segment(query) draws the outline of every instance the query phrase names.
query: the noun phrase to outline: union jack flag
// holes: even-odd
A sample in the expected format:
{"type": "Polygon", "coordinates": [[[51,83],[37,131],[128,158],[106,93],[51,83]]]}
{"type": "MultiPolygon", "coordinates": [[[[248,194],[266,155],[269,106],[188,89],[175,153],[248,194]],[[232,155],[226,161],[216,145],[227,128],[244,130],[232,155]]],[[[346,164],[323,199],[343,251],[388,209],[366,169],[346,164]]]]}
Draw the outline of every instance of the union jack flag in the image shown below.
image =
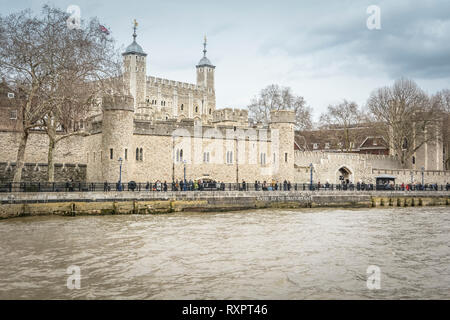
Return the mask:
{"type": "Polygon", "coordinates": [[[104,26],[102,25],[98,26],[100,27],[100,31],[108,35],[110,34],[109,30],[104,26]]]}

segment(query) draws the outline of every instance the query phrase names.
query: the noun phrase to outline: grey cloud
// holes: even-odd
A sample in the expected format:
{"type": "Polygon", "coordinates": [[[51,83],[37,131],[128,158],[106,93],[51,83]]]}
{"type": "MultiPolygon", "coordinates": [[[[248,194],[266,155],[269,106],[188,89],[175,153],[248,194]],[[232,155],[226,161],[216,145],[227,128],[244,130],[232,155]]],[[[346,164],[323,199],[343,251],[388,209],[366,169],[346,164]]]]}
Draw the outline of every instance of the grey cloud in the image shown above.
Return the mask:
{"type": "MultiPolygon", "coordinates": [[[[362,56],[367,60],[382,67],[382,71],[393,77],[406,76],[426,78],[442,78],[450,76],[450,2],[444,1],[430,1],[423,3],[414,3],[410,1],[385,1],[380,3],[381,11],[381,30],[368,30],[366,26],[367,15],[365,10],[370,2],[360,3],[356,6],[350,6],[344,11],[336,6],[327,7],[327,10],[317,11],[311,9],[311,16],[307,20],[303,19],[298,23],[290,26],[290,30],[285,30],[285,35],[282,39],[276,35],[268,39],[260,48],[261,54],[267,54],[273,48],[281,49],[291,56],[321,54],[324,65],[349,56],[358,57],[362,56]]],[[[349,69],[362,68],[366,67],[355,64],[349,69]]]]}

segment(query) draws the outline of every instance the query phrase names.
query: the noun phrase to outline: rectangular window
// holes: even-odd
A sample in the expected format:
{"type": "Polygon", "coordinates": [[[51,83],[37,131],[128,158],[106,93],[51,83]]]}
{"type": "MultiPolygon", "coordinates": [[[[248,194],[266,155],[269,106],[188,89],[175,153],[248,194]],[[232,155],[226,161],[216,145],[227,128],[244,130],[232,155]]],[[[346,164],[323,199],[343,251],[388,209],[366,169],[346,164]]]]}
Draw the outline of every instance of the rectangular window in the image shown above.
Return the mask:
{"type": "Polygon", "coordinates": [[[110,158],[112,161],[113,157],[113,150],[111,147],[110,152],[110,158]]]}
{"type": "Polygon", "coordinates": [[[233,152],[231,151],[227,151],[227,164],[232,164],[233,162],[233,152]]]}
{"type": "Polygon", "coordinates": [[[285,162],[288,162],[288,153],[285,153],[285,162]]]}
{"type": "Polygon", "coordinates": [[[265,165],[266,163],[266,155],[265,153],[261,153],[260,156],[260,163],[261,165],[265,165]]]}
{"type": "Polygon", "coordinates": [[[127,149],[125,149],[124,157],[126,161],[127,159],[127,149]]]}
{"type": "Polygon", "coordinates": [[[325,143],[325,149],[329,149],[330,147],[330,143],[325,143]]]}
{"type": "Polygon", "coordinates": [[[313,144],[313,149],[318,149],[318,144],[316,143],[313,144]]]}
{"type": "Polygon", "coordinates": [[[11,110],[10,113],[10,119],[12,120],[16,120],[17,118],[17,110],[11,110]]]}
{"type": "Polygon", "coordinates": [[[15,94],[14,93],[10,93],[10,91],[7,95],[9,99],[11,99],[15,97],[15,94]]]}

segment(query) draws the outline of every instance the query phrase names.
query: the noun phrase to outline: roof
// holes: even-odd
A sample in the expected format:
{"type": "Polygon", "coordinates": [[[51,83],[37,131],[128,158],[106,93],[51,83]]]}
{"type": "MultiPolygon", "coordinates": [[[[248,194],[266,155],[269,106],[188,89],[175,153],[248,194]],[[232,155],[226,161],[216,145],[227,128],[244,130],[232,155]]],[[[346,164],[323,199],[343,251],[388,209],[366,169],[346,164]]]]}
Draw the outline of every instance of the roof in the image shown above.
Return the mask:
{"type": "Polygon", "coordinates": [[[203,57],[202,57],[197,66],[197,67],[208,66],[214,68],[215,68],[214,64],[213,66],[210,60],[205,56],[203,57]]]}
{"type": "Polygon", "coordinates": [[[377,179],[396,179],[396,177],[386,174],[382,174],[375,177],[377,179]]]}
{"type": "MultiPolygon", "coordinates": [[[[346,151],[345,136],[344,130],[340,128],[321,128],[316,130],[304,130],[295,132],[295,139],[297,146],[300,150],[311,151],[322,151],[339,152],[346,151]]],[[[387,150],[388,148],[383,138],[377,135],[376,130],[367,126],[360,127],[353,127],[349,129],[350,139],[354,144],[350,152],[358,152],[361,150],[387,150]]]]}
{"type": "Polygon", "coordinates": [[[147,55],[143,50],[141,46],[134,40],[126,49],[123,55],[131,54],[135,54],[143,56],[147,56],[147,55]]]}

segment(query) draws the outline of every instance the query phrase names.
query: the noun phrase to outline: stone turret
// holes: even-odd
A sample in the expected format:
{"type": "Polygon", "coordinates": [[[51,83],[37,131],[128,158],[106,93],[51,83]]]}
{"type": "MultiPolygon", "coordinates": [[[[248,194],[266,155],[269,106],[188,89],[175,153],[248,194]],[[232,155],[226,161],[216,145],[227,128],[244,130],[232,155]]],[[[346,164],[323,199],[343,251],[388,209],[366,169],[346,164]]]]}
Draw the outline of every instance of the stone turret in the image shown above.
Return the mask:
{"type": "Polygon", "coordinates": [[[273,175],[275,180],[277,180],[281,182],[285,180],[293,182],[294,178],[294,134],[295,112],[290,110],[279,110],[277,111],[271,111],[270,117],[271,117],[270,123],[272,146],[272,151],[274,154],[275,161],[273,175]]]}
{"type": "Polygon", "coordinates": [[[136,33],[137,23],[135,20],[134,25],[133,42],[128,46],[123,54],[123,60],[124,70],[123,75],[125,84],[134,99],[134,110],[137,110],[138,107],[145,104],[146,90],[146,59],[147,55],[136,41],[137,34],[136,33]]]}
{"type": "Polygon", "coordinates": [[[206,37],[205,35],[204,42],[204,49],[203,51],[204,55],[196,67],[197,69],[197,85],[205,87],[213,91],[214,91],[214,75],[215,67],[211,62],[206,56],[206,51],[207,53],[206,46],[206,37]]]}
{"type": "Polygon", "coordinates": [[[132,148],[133,144],[134,116],[134,99],[130,96],[108,96],[103,98],[102,145],[102,176],[104,181],[111,182],[115,182],[119,181],[119,158],[122,158],[122,181],[127,182],[133,175],[133,153],[132,148]]]}

